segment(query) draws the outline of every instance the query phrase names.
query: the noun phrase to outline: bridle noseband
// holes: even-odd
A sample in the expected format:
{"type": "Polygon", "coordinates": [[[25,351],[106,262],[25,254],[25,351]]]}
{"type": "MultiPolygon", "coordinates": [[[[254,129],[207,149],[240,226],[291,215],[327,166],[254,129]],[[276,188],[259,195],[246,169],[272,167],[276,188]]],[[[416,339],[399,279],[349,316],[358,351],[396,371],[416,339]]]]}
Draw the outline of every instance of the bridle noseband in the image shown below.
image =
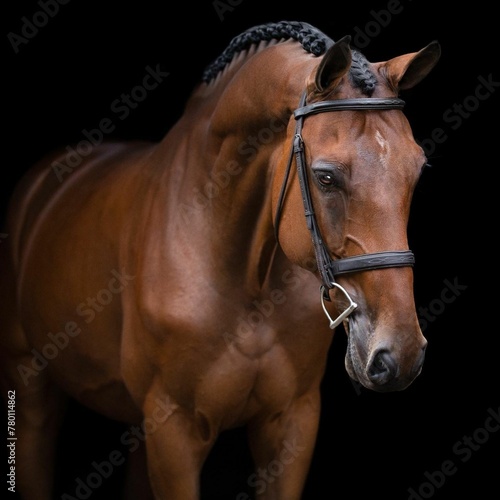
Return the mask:
{"type": "Polygon", "coordinates": [[[322,281],[321,289],[321,301],[324,312],[329,320],[331,329],[337,327],[342,321],[348,317],[357,306],[343,287],[335,281],[336,277],[343,274],[384,268],[413,266],[415,260],[414,255],[410,250],[398,251],[387,251],[358,255],[340,259],[333,261],[323,240],[314,211],[306,168],[306,162],[304,150],[304,142],[301,136],[304,118],[310,115],[326,112],[348,110],[384,110],[403,109],[405,102],[397,98],[358,98],[324,101],[306,105],[306,91],[301,98],[300,106],[293,112],[296,122],[294,138],[278,201],[274,225],[277,242],[280,218],[289,175],[294,155],[296,160],[297,171],[304,207],[307,226],[311,234],[319,273],[322,281]],[[331,301],[329,291],[335,287],[341,290],[350,304],[334,321],[330,316],[325,305],[325,301],[331,301]]]}

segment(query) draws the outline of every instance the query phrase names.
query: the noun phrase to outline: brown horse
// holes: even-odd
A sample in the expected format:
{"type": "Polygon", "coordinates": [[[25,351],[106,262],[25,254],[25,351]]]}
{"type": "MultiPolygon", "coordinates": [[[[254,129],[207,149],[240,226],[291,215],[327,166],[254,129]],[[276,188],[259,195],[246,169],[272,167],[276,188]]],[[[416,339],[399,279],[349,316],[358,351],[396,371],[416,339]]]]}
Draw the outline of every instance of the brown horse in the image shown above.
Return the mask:
{"type": "MultiPolygon", "coordinates": [[[[207,70],[188,101],[182,117],[159,143],[102,143],[85,151],[85,160],[61,178],[61,165],[68,167],[68,148],[45,159],[27,173],[12,197],[1,258],[1,347],[3,392],[16,391],[17,487],[23,499],[51,500],[54,453],[64,393],[111,419],[142,427],[149,480],[154,499],[193,500],[200,497],[200,471],[220,432],[245,425],[256,468],[276,468],[272,481],[255,481],[257,499],[300,499],[315,445],[320,413],[320,387],[334,328],[342,321],[349,338],[345,364],[351,378],[376,391],[404,390],[421,371],[426,343],[418,324],[413,295],[413,254],[409,251],[406,233],[412,194],[426,160],[403,113],[398,93],[415,85],[435,66],[441,51],[436,41],[421,50],[373,64],[350,46],[348,36],[336,43],[307,23],[282,22],[255,27],[239,35],[207,70]]],[[[144,456],[131,445],[130,461],[144,456]]],[[[117,455],[100,468],[112,467],[117,455]]]]}

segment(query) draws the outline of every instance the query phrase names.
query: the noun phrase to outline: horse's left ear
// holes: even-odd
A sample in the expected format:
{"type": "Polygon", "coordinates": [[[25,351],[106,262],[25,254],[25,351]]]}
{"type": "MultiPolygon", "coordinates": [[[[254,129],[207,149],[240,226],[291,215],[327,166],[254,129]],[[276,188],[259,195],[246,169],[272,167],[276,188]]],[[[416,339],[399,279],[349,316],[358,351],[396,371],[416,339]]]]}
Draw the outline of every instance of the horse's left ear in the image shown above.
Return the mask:
{"type": "Polygon", "coordinates": [[[314,82],[315,86],[318,91],[324,91],[328,87],[334,88],[340,81],[342,77],[346,74],[350,67],[352,59],[350,45],[351,37],[348,34],[331,46],[325,54],[314,75],[314,82]]]}
{"type": "Polygon", "coordinates": [[[399,56],[389,60],[383,64],[383,68],[389,81],[395,89],[402,90],[408,89],[413,87],[429,74],[438,61],[441,55],[441,50],[440,45],[437,41],[433,41],[425,47],[419,51],[399,56]]]}

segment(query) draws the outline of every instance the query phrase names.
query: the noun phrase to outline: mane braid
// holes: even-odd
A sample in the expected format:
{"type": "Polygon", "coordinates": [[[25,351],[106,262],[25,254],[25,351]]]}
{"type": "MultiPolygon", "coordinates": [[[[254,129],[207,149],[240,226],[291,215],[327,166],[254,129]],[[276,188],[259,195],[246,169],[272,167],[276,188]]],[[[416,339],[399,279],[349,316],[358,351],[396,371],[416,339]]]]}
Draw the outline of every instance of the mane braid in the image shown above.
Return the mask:
{"type": "Polygon", "coordinates": [[[369,63],[365,57],[360,53],[358,51],[352,50],[352,59],[350,71],[350,76],[353,84],[361,89],[364,94],[371,96],[377,83],[377,79],[369,67],[369,63]]]}
{"type": "Polygon", "coordinates": [[[256,26],[245,31],[234,38],[218,58],[207,67],[204,72],[202,78],[203,82],[208,83],[218,75],[232,60],[236,54],[262,41],[293,39],[301,43],[302,47],[308,52],[316,56],[324,54],[328,48],[333,45],[334,41],[316,28],[306,23],[298,22],[281,21],[277,23],[270,23],[256,26]]]}

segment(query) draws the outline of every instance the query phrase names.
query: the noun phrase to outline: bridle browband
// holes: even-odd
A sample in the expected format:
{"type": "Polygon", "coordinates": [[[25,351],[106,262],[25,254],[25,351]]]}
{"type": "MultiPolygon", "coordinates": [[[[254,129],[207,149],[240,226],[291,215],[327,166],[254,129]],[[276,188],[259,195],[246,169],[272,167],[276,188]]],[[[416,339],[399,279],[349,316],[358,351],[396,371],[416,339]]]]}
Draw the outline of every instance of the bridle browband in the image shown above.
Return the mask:
{"type": "Polygon", "coordinates": [[[306,168],[306,162],[304,150],[304,142],[301,136],[304,118],[310,115],[326,112],[348,110],[354,111],[403,109],[405,102],[397,98],[358,98],[324,101],[306,105],[306,91],[301,98],[300,105],[294,112],[296,123],[294,138],[277,205],[274,228],[277,241],[278,241],[279,223],[292,162],[295,155],[297,171],[304,207],[307,226],[311,234],[318,270],[321,277],[321,301],[323,309],[330,322],[330,329],[334,328],[347,318],[357,306],[343,287],[336,282],[335,278],[340,275],[350,273],[384,268],[414,266],[414,255],[410,250],[396,251],[386,251],[359,255],[333,260],[323,240],[314,211],[306,168]],[[349,306],[334,321],[330,316],[325,306],[324,300],[331,301],[329,291],[335,287],[342,291],[349,302],[349,306]]]}

